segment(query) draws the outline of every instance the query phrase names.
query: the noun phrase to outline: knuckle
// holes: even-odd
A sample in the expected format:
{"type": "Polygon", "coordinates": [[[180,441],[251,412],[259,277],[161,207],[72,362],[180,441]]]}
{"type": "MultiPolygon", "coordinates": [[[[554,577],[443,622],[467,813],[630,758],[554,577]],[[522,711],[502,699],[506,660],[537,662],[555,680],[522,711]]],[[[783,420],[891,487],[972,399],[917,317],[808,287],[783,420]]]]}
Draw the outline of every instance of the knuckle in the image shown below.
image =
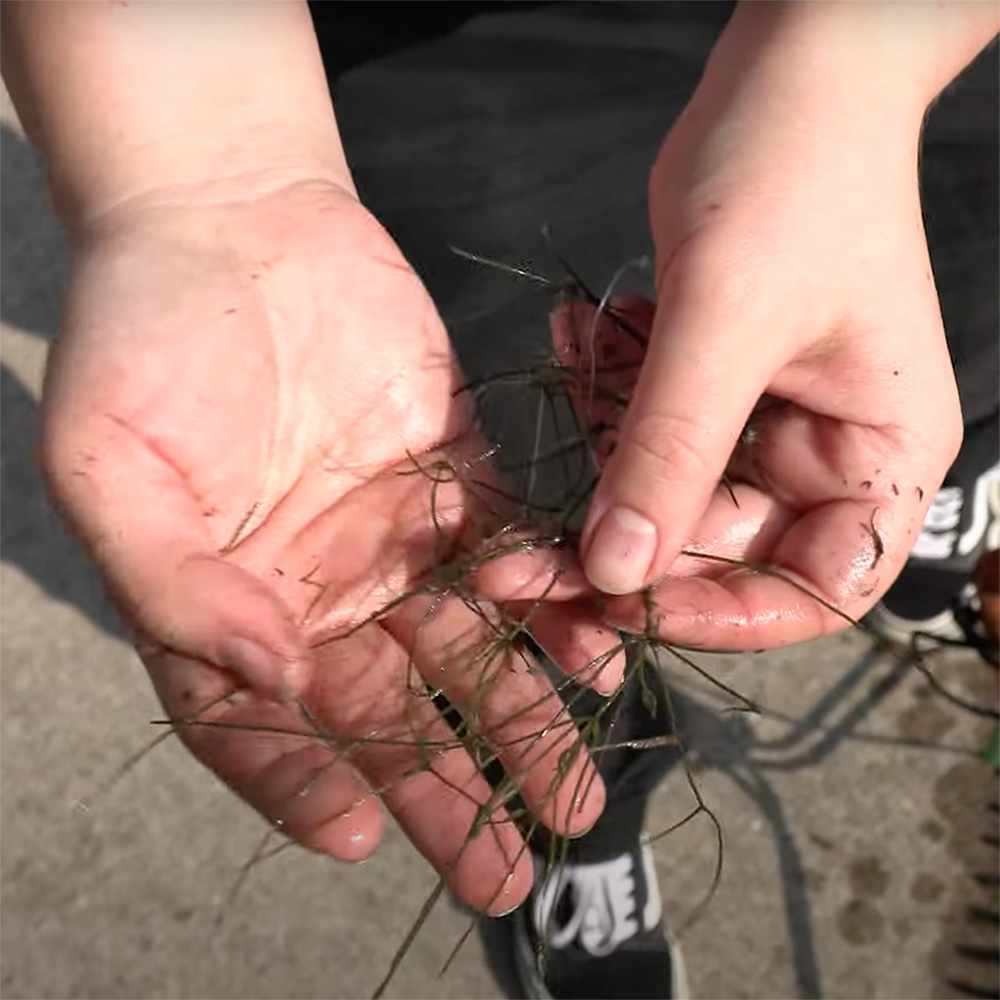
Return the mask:
{"type": "Polygon", "coordinates": [[[696,421],[674,415],[648,414],[636,420],[628,433],[628,451],[651,461],[658,470],[661,477],[672,480],[698,478],[708,473],[711,461],[704,430],[696,421]]]}

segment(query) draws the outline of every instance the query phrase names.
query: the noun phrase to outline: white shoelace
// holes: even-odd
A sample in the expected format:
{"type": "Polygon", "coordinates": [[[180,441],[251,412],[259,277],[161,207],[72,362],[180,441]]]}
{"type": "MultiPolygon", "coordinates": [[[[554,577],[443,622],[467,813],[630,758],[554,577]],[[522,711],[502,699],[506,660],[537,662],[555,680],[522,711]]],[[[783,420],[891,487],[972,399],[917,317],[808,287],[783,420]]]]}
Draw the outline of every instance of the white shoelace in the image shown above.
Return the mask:
{"type": "Polygon", "coordinates": [[[647,898],[640,914],[636,894],[633,854],[625,854],[606,862],[576,865],[561,865],[539,887],[533,902],[533,915],[536,927],[547,939],[549,948],[563,949],[575,941],[586,951],[596,957],[605,956],[642,930],[653,930],[661,919],[662,905],[650,848],[645,843],[641,847],[642,861],[647,889],[647,898]],[[561,927],[556,922],[559,902],[570,892],[574,908],[561,927]]]}

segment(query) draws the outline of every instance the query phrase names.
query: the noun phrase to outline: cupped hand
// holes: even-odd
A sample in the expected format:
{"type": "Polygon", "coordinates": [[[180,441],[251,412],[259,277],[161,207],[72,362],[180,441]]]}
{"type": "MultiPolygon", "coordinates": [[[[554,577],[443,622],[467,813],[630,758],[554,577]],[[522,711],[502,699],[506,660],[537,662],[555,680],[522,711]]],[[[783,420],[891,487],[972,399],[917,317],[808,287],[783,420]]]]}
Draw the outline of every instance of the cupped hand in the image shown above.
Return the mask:
{"type": "MultiPolygon", "coordinates": [[[[468,484],[484,471],[445,330],[424,288],[390,238],[350,192],[324,181],[305,181],[244,197],[236,192],[165,191],[117,207],[78,234],[62,333],[50,360],[43,401],[43,460],[56,501],[99,565],[110,592],[136,630],[137,644],[162,701],[190,750],[274,823],[304,844],[342,859],[364,858],[379,840],[380,799],[463,900],[495,913],[521,902],[531,883],[531,865],[517,828],[481,773],[487,743],[538,818],[557,830],[577,834],[592,824],[603,806],[603,789],[551,684],[503,630],[504,618],[463,591],[461,565],[497,526],[492,508],[468,484]],[[445,722],[430,698],[439,693],[462,711],[469,725],[461,739],[445,722]]],[[[593,634],[582,629],[576,659],[590,659],[593,634]]]]}
{"type": "MultiPolygon", "coordinates": [[[[962,433],[959,406],[922,226],[917,179],[918,116],[888,116],[853,103],[842,73],[814,90],[758,49],[748,57],[723,37],[696,95],[669,134],[651,173],[648,204],[656,251],[657,306],[624,302],[632,335],[609,316],[596,323],[583,306],[556,319],[556,339],[572,362],[612,382],[617,398],[628,398],[583,532],[582,555],[589,581],[611,596],[606,620],[630,629],[649,627],[649,601],[632,593],[651,585],[658,628],[672,642],[723,649],[769,647],[813,637],[846,624],[834,609],[858,618],[883,594],[903,566],[929,503],[957,450],[962,433]],[[749,562],[755,569],[677,555],[683,548],[749,562]],[[642,363],[635,378],[626,362],[642,363]]],[[[593,390],[577,404],[594,407],[593,390]]]]}

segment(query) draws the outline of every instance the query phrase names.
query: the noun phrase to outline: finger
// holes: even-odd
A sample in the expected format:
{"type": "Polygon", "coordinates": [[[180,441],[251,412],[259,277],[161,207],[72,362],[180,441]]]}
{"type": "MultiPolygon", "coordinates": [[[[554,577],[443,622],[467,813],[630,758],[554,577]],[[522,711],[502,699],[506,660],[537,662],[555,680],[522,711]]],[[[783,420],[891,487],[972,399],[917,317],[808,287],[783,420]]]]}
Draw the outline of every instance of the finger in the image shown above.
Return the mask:
{"type": "Polygon", "coordinates": [[[714,578],[729,572],[733,567],[724,560],[741,560],[751,564],[767,564],[775,548],[799,516],[798,510],[779,504],[771,495],[749,484],[736,482],[718,485],[702,518],[669,570],[669,578],[692,576],[714,578]],[[696,552],[713,558],[697,557],[696,552]]]}
{"type": "Polygon", "coordinates": [[[587,755],[578,730],[562,700],[540,667],[529,655],[507,639],[501,626],[488,620],[457,598],[411,600],[386,622],[403,647],[412,649],[414,663],[429,686],[444,693],[463,715],[472,733],[495,752],[505,771],[514,779],[530,811],[550,829],[573,836],[584,832],[595,823],[604,805],[604,789],[587,755]]]}
{"type": "Polygon", "coordinates": [[[606,465],[588,513],[581,544],[584,567],[593,586],[610,594],[626,594],[649,584],[667,570],[705,510],[747,418],[778,365],[773,345],[756,343],[752,353],[738,348],[747,341],[747,329],[767,329],[766,317],[756,313],[740,291],[730,294],[689,269],[683,281],[673,276],[661,288],[661,301],[642,369],[623,421],[616,448],[606,465]]]}
{"type": "Polygon", "coordinates": [[[232,680],[219,670],[169,653],[149,658],[148,669],[158,693],[173,718],[191,717],[191,706],[210,706],[177,731],[191,752],[247,801],[296,840],[344,861],[358,860],[374,850],[382,830],[382,818],[372,794],[378,795],[420,852],[444,875],[455,894],[470,906],[498,914],[520,903],[530,889],[533,871],[522,840],[499,799],[426,697],[412,698],[403,685],[406,656],[383,630],[372,626],[344,645],[323,648],[323,668],[308,695],[316,718],[331,733],[339,730],[339,740],[317,738],[312,725],[292,708],[262,699],[247,689],[232,692],[232,680]],[[338,676],[345,665],[358,673],[338,676]],[[363,772],[368,782],[361,782],[352,768],[363,772]]]}
{"type": "Polygon", "coordinates": [[[488,600],[507,602],[539,600],[550,601],[569,601],[593,592],[575,553],[568,549],[531,548],[530,536],[525,536],[524,547],[484,562],[470,575],[469,583],[476,593],[488,600]]]}
{"type": "Polygon", "coordinates": [[[288,698],[302,691],[308,683],[313,659],[287,608],[269,587],[219,554],[219,545],[205,525],[209,523],[179,471],[149,442],[122,422],[110,418],[83,439],[69,435],[50,439],[44,458],[59,505],[96,560],[113,599],[130,622],[175,652],[236,672],[255,688],[270,696],[288,698]]]}
{"type": "Polygon", "coordinates": [[[147,657],[147,666],[158,693],[171,718],[178,720],[177,732],[193,754],[286,835],[309,848],[344,861],[358,861],[375,851],[383,829],[381,812],[366,785],[333,745],[318,739],[307,722],[296,710],[259,697],[246,689],[231,693],[232,680],[216,669],[167,652],[147,657]]]}
{"type": "Polygon", "coordinates": [[[616,691],[623,679],[626,660],[626,655],[618,635],[611,629],[601,624],[598,612],[591,603],[577,604],[570,603],[548,604],[543,603],[525,608],[527,626],[533,638],[555,664],[574,682],[584,685],[601,694],[610,695],[616,691]]]}
{"type": "Polygon", "coordinates": [[[363,860],[375,851],[383,830],[383,819],[377,801],[351,765],[340,759],[333,747],[314,743],[282,755],[254,776],[247,786],[235,789],[283,833],[309,849],[351,862],[363,860]]]}
{"type": "MultiPolygon", "coordinates": [[[[712,577],[663,578],[655,587],[652,596],[654,625],[665,640],[681,645],[720,650],[765,649],[811,639],[845,627],[860,618],[888,588],[900,570],[921,520],[909,502],[875,504],[868,500],[834,500],[804,514],[785,530],[764,566],[725,566],[712,577]]],[[[604,616],[610,625],[641,632],[650,627],[650,613],[636,595],[610,600],[604,616]]]]}
{"type": "Polygon", "coordinates": [[[456,734],[444,722],[403,650],[382,627],[369,626],[342,644],[332,643],[323,646],[315,683],[308,696],[322,724],[338,735],[341,747],[349,748],[351,760],[420,852],[447,880],[453,892],[468,905],[497,916],[522,902],[532,883],[532,865],[522,838],[506,810],[504,791],[494,792],[456,734]]]}
{"type": "MultiPolygon", "coordinates": [[[[382,799],[402,829],[437,871],[442,874],[457,897],[476,910],[495,916],[508,912],[525,900],[533,882],[532,860],[521,835],[468,753],[460,749],[439,752],[423,762],[414,757],[409,761],[397,754],[388,766],[384,752],[367,748],[358,758],[368,777],[384,775],[382,799]],[[386,766],[393,776],[385,776],[386,766]]],[[[454,740],[451,731],[439,720],[426,725],[420,736],[428,742],[454,740]]]]}
{"type": "Polygon", "coordinates": [[[603,467],[616,445],[624,413],[635,387],[646,351],[656,306],[645,298],[634,295],[616,296],[601,313],[589,302],[571,302],[560,305],[550,316],[550,329],[557,357],[569,372],[566,384],[569,397],[584,430],[590,436],[592,452],[599,465],[603,467]]]}

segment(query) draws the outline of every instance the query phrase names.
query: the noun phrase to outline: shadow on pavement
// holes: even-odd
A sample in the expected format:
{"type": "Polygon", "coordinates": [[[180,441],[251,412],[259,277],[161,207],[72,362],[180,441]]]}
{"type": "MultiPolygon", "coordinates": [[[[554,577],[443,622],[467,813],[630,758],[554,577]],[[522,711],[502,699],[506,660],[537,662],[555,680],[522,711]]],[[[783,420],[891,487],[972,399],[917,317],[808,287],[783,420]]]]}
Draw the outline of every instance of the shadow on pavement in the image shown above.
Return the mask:
{"type": "MultiPolygon", "coordinates": [[[[75,541],[65,533],[47,497],[36,458],[39,429],[38,405],[28,389],[6,362],[0,371],[0,541],[4,561],[17,567],[53,598],[75,606],[101,629],[119,638],[126,635],[104,594],[98,575],[75,541]]],[[[49,341],[55,340],[59,325],[60,302],[69,275],[69,256],[65,238],[48,205],[41,170],[35,153],[15,131],[0,126],[0,170],[4,179],[0,192],[0,268],[4,277],[0,291],[0,317],[4,323],[49,341]]]]}

